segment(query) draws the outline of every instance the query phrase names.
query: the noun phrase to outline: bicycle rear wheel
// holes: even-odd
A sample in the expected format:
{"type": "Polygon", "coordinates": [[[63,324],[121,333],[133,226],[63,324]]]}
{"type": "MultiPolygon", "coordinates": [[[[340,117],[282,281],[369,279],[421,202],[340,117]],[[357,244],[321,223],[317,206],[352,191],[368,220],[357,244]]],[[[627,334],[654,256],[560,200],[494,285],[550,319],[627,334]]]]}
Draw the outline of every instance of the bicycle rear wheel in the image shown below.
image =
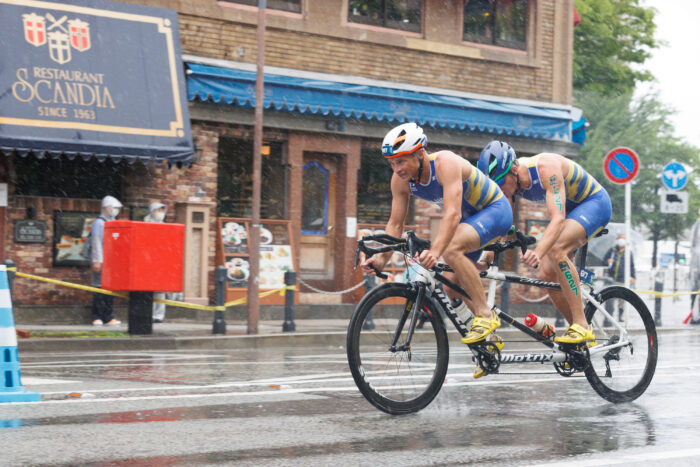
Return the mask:
{"type": "Polygon", "coordinates": [[[384,412],[395,415],[413,413],[427,406],[437,395],[444,381],[448,365],[448,342],[444,324],[434,303],[426,297],[421,314],[426,319],[421,329],[416,329],[409,350],[391,350],[392,341],[400,325],[400,335],[396,345],[401,347],[406,341],[413,307],[418,291],[408,284],[388,283],[375,288],[364,297],[356,308],[350,322],[347,337],[347,353],[351,373],[360,391],[369,402],[384,412]]]}
{"type": "Polygon", "coordinates": [[[591,354],[590,363],[584,374],[597,393],[605,399],[614,403],[627,402],[634,400],[643,394],[651,382],[655,371],[658,353],[657,335],[654,321],[647,307],[638,295],[625,287],[611,286],[600,291],[600,306],[607,310],[614,310],[613,317],[627,304],[627,311],[618,322],[626,331],[626,335],[611,323],[590,301],[585,308],[586,318],[593,328],[599,346],[626,341],[625,345],[604,352],[591,354]]]}

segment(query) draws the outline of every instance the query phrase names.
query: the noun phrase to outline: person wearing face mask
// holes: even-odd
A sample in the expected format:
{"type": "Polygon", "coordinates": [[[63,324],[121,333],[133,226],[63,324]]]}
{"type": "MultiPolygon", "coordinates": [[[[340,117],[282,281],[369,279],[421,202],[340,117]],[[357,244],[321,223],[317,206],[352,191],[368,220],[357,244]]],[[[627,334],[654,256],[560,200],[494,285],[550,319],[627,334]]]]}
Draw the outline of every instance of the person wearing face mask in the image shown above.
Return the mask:
{"type": "MultiPolygon", "coordinates": [[[[625,257],[625,248],[627,243],[625,234],[619,234],[617,238],[615,246],[611,247],[605,255],[603,260],[607,267],[607,272],[614,282],[622,284],[624,283],[625,257]]],[[[636,278],[633,254],[630,251],[630,285],[634,287],[636,278]]],[[[620,320],[623,316],[623,310],[620,303],[618,303],[620,320]]]]}
{"type": "MultiPolygon", "coordinates": [[[[165,219],[167,207],[162,203],[158,202],[154,202],[149,205],[149,214],[143,219],[148,222],[162,223],[165,219]]],[[[165,303],[158,303],[154,301],[153,306],[152,319],[153,323],[162,323],[165,317],[166,307],[165,303]]],[[[154,299],[166,299],[166,292],[154,292],[154,299]]]]}
{"type": "MultiPolygon", "coordinates": [[[[106,221],[114,220],[117,218],[122,207],[122,203],[113,196],[105,196],[102,201],[101,208],[101,214],[92,224],[89,239],[91,243],[90,248],[90,256],[92,275],[92,286],[97,287],[101,287],[101,276],[103,264],[103,246],[104,226],[106,221]]],[[[94,294],[92,309],[92,322],[93,326],[101,326],[104,324],[110,326],[115,326],[122,323],[114,317],[113,302],[113,297],[102,294],[94,294]]]]}

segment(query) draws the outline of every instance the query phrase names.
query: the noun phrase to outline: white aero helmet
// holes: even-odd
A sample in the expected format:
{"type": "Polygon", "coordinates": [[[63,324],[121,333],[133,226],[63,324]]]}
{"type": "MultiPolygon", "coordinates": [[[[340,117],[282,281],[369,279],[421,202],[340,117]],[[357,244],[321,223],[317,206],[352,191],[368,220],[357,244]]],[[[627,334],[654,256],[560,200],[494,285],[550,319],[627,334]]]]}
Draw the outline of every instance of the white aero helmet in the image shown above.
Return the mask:
{"type": "Polygon", "coordinates": [[[427,145],[427,138],[423,132],[422,128],[415,123],[405,123],[394,128],[387,133],[383,140],[382,147],[382,153],[385,158],[389,159],[413,153],[418,149],[427,145]]]}

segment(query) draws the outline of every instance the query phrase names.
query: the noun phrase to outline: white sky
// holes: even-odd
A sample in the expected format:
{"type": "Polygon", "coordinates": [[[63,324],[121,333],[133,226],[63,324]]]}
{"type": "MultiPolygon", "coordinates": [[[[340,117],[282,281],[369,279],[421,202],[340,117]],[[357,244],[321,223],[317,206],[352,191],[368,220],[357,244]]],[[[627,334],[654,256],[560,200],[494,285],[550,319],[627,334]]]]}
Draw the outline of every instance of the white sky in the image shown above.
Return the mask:
{"type": "MultiPolygon", "coordinates": [[[[684,139],[700,149],[700,0],[645,0],[645,5],[657,9],[655,20],[657,27],[656,38],[666,42],[666,45],[652,51],[653,56],[644,65],[658,80],[650,87],[659,91],[660,100],[677,111],[672,120],[676,129],[676,135],[684,139]]],[[[642,91],[650,89],[649,85],[641,87],[642,91]]]]}

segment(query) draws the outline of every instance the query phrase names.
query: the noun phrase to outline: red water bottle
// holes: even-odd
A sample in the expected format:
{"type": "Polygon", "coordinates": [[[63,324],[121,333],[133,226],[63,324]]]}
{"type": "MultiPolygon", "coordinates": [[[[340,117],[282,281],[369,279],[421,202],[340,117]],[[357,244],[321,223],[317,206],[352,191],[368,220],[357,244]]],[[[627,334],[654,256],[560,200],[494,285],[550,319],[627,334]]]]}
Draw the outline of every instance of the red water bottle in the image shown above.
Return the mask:
{"type": "Polygon", "coordinates": [[[555,330],[553,326],[540,317],[536,315],[531,313],[526,316],[525,320],[525,324],[529,327],[534,331],[543,337],[550,339],[555,336],[555,330]]]}

